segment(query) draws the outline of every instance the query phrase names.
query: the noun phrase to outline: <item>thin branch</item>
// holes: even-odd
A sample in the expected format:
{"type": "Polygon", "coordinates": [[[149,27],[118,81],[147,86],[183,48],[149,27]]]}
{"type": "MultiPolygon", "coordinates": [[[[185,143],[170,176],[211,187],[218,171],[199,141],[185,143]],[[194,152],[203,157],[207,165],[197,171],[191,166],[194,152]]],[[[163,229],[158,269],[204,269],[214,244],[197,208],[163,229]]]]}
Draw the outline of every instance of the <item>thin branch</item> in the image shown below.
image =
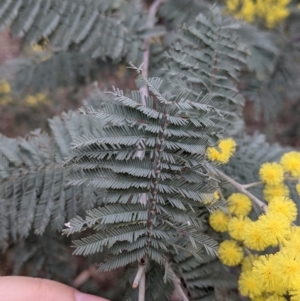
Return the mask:
{"type": "Polygon", "coordinates": [[[249,188],[263,184],[263,182],[261,181],[257,181],[259,182],[255,182],[248,184],[242,185],[244,189],[249,189],[249,188]]]}
{"type": "MultiPolygon", "coordinates": [[[[145,274],[146,262],[145,260],[145,264],[139,262],[139,265],[137,273],[133,283],[132,287],[135,288],[139,287],[138,301],[145,301],[145,282],[146,278],[145,274]]],[[[146,78],[148,78],[149,69],[150,49],[150,37],[145,38],[143,45],[143,54],[142,71],[142,75],[146,78]]],[[[156,20],[156,14],[160,5],[161,5],[164,0],[155,0],[152,4],[149,9],[147,21],[147,29],[151,29],[154,27],[156,20]]],[[[140,89],[141,99],[142,106],[146,106],[146,97],[149,96],[149,91],[147,85],[144,84],[140,89]]],[[[143,193],[140,198],[140,203],[146,206],[147,202],[146,193],[143,193]]],[[[144,150],[140,150],[136,153],[138,158],[142,158],[144,150]]]]}
{"type": "Polygon", "coordinates": [[[141,276],[140,283],[139,281],[139,286],[138,301],[145,301],[145,278],[146,280],[145,275],[145,270],[144,270],[141,276]]]}
{"type": "MultiPolygon", "coordinates": [[[[143,56],[142,75],[146,78],[148,78],[149,68],[150,48],[150,37],[146,38],[145,39],[143,45],[143,56]]],[[[147,22],[147,29],[151,29],[154,27],[156,20],[156,14],[160,5],[165,1],[163,0],[155,0],[150,7],[149,10],[147,22]]],[[[145,97],[149,95],[148,86],[144,85],[139,89],[141,96],[143,105],[146,105],[145,101],[145,97]]]]}
{"type": "Polygon", "coordinates": [[[138,269],[136,276],[133,282],[132,287],[133,289],[137,288],[140,282],[143,275],[144,274],[145,274],[146,263],[143,263],[139,262],[138,269]]]}
{"type": "Polygon", "coordinates": [[[300,181],[300,177],[292,177],[288,176],[284,178],[286,179],[284,180],[289,181],[300,181]]]}
{"type": "MultiPolygon", "coordinates": [[[[139,287],[138,297],[138,301],[145,301],[145,284],[146,280],[145,269],[146,265],[147,264],[143,265],[139,263],[139,268],[137,274],[133,283],[133,288],[139,287]]],[[[143,46],[143,54],[142,71],[142,75],[146,78],[148,78],[149,63],[150,55],[150,38],[145,38],[143,46]]],[[[151,29],[154,27],[156,20],[156,14],[160,5],[164,0],[155,0],[152,4],[149,9],[147,21],[147,29],[151,29]]],[[[146,106],[146,98],[149,94],[148,86],[144,85],[140,88],[141,100],[142,106],[146,106]]],[[[147,200],[146,193],[143,193],[140,198],[140,203],[146,206],[147,200]]],[[[143,156],[144,150],[137,151],[137,157],[142,158],[143,156]]]]}
{"type": "MultiPolygon", "coordinates": [[[[149,69],[150,47],[150,38],[148,37],[149,38],[145,38],[143,45],[143,54],[142,71],[142,75],[146,78],[148,78],[149,69]]],[[[156,14],[160,5],[161,5],[164,0],[155,0],[152,4],[149,9],[147,20],[147,29],[151,29],[154,27],[156,20],[156,14]]],[[[147,85],[144,84],[139,90],[141,95],[141,102],[143,106],[146,106],[146,97],[149,96],[149,91],[147,85]]],[[[140,199],[140,203],[144,205],[147,203],[146,194],[142,194],[140,199]]],[[[137,152],[137,156],[138,158],[142,158],[143,154],[143,150],[141,150],[137,152]]]]}
{"type": "Polygon", "coordinates": [[[269,207],[255,196],[245,189],[243,185],[235,181],[235,180],[228,176],[226,174],[219,170],[217,170],[217,172],[219,175],[221,177],[232,185],[238,190],[249,197],[252,201],[258,205],[262,211],[267,212],[268,208],[269,207]]]}

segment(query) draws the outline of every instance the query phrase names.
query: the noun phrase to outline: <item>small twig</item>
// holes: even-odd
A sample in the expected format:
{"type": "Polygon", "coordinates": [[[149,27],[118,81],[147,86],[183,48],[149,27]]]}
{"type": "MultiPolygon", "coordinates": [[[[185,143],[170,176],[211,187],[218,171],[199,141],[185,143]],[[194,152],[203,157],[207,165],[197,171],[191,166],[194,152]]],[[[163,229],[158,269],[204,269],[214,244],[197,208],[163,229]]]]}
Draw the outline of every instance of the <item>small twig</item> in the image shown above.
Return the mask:
{"type": "Polygon", "coordinates": [[[139,262],[138,269],[136,276],[133,282],[132,287],[133,289],[137,288],[140,282],[143,275],[144,273],[145,275],[146,262],[143,263],[139,262]]]}
{"type": "Polygon", "coordinates": [[[242,185],[243,188],[246,189],[256,186],[263,184],[263,182],[261,181],[257,181],[259,182],[255,182],[248,184],[242,185]]]}
{"type": "Polygon", "coordinates": [[[299,177],[291,177],[287,176],[286,178],[285,176],[285,180],[290,181],[299,181],[300,179],[299,177]]]}
{"type": "MultiPolygon", "coordinates": [[[[261,181],[257,181],[259,182],[256,182],[248,184],[242,185],[244,189],[245,188],[246,189],[256,186],[263,184],[263,182],[261,181]]],[[[287,177],[289,176],[285,177],[285,180],[288,181],[295,181],[299,180],[299,178],[291,177],[287,177]]]]}
{"type": "Polygon", "coordinates": [[[168,270],[172,275],[172,281],[174,285],[175,291],[180,297],[181,298],[180,301],[189,301],[189,300],[185,294],[180,284],[181,282],[180,280],[175,273],[171,267],[166,259],[165,258],[164,264],[166,272],[165,273],[166,275],[168,270]]]}
{"type": "Polygon", "coordinates": [[[83,271],[74,279],[73,283],[73,287],[78,288],[82,285],[87,281],[89,280],[89,278],[95,275],[97,270],[95,266],[93,265],[88,269],[83,271]]]}
{"type": "Polygon", "coordinates": [[[181,282],[179,278],[174,274],[173,278],[173,282],[175,289],[176,293],[181,297],[181,301],[189,301],[189,300],[185,294],[180,284],[181,282]]]}
{"type": "Polygon", "coordinates": [[[146,279],[145,274],[145,269],[142,273],[141,278],[139,284],[139,290],[138,297],[138,301],[145,301],[145,281],[146,279]]]}
{"type": "Polygon", "coordinates": [[[218,187],[217,191],[220,196],[221,200],[226,200],[220,187],[218,187]]]}
{"type": "MultiPolygon", "coordinates": [[[[252,254],[248,248],[243,244],[243,247],[244,249],[248,256],[249,255],[250,256],[251,254],[252,256],[252,254]]],[[[250,259],[251,261],[251,258],[250,259]]]]}
{"type": "Polygon", "coordinates": [[[246,254],[248,255],[251,265],[253,265],[253,261],[251,257],[252,255],[252,254],[248,248],[243,244],[243,248],[246,254]]]}
{"type": "Polygon", "coordinates": [[[258,205],[262,211],[267,212],[268,208],[268,206],[244,188],[243,185],[235,181],[235,180],[228,176],[226,174],[219,170],[217,170],[218,175],[228,182],[238,190],[249,197],[252,201],[258,205]]]}

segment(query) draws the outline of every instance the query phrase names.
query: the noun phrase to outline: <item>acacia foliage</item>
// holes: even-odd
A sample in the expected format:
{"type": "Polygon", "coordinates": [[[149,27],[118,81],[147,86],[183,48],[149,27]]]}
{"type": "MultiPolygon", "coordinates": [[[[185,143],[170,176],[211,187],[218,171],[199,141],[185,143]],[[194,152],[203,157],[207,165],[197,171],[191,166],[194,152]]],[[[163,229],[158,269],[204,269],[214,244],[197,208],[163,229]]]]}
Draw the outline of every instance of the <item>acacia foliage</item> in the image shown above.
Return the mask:
{"type": "MultiPolygon", "coordinates": [[[[173,290],[172,278],[176,275],[184,280],[192,295],[201,300],[212,298],[212,287],[226,288],[235,286],[234,277],[228,275],[215,258],[217,244],[206,223],[207,211],[223,207],[222,202],[217,202],[212,206],[206,206],[216,189],[215,165],[208,161],[205,154],[206,148],[215,144],[219,139],[243,130],[241,115],[243,98],[238,88],[240,73],[247,60],[247,53],[239,41],[236,22],[222,15],[218,6],[206,10],[195,18],[191,16],[171,44],[166,45],[167,53],[164,57],[165,68],[153,70],[163,77],[143,77],[139,68],[135,68],[142,82],[151,91],[145,106],[138,90],[127,94],[115,87],[109,97],[97,91],[93,100],[94,108],[88,106],[79,113],[71,112],[50,120],[52,137],[36,130],[25,138],[11,139],[1,136],[0,149],[0,199],[1,211],[0,232],[3,249],[13,241],[17,244],[31,235],[48,235],[48,230],[61,231],[67,221],[65,234],[71,234],[92,228],[92,234],[74,241],[75,255],[88,255],[104,251],[109,252],[106,260],[100,267],[100,272],[127,266],[125,278],[130,281],[135,276],[137,261],[147,260],[147,300],[168,300],[173,290]],[[141,195],[146,196],[146,204],[141,204],[141,195]]],[[[31,43],[37,43],[41,37],[49,39],[57,57],[67,50],[81,51],[95,57],[129,58],[141,41],[143,26],[136,26],[140,32],[131,40],[132,32],[120,29],[130,19],[122,18],[123,1],[110,2],[116,6],[100,9],[106,2],[86,1],[83,6],[78,2],[62,1],[58,2],[10,1],[6,0],[1,8],[5,11],[17,3],[30,3],[30,11],[16,10],[15,18],[10,20],[13,32],[27,40],[35,31],[36,39],[31,43]],[[40,35],[41,23],[37,23],[43,7],[53,17],[57,8],[66,5],[55,26],[40,35]],[[76,35],[82,28],[74,26],[84,20],[85,9],[95,10],[99,22],[84,32],[82,40],[76,35]],[[92,53],[81,47],[88,41],[97,48],[92,53]],[[98,25],[106,28],[99,41],[94,39],[99,29],[98,25]],[[67,8],[82,13],[76,20],[67,8]],[[58,38],[63,32],[69,37],[65,41],[58,38]],[[111,22],[114,17],[120,18],[120,22],[111,22]],[[66,45],[55,45],[56,40],[66,45]],[[24,29],[18,32],[18,25],[24,29]],[[119,32],[114,34],[109,29],[119,32]],[[37,12],[33,14],[33,6],[37,12]]],[[[237,177],[250,177],[255,166],[250,164],[245,168],[241,163],[250,152],[255,153],[261,145],[263,155],[261,160],[269,160],[269,156],[275,157],[283,150],[278,146],[278,153],[269,152],[270,146],[255,137],[246,138],[239,149],[237,158],[230,163],[228,170],[237,177]]],[[[184,12],[178,15],[179,3],[174,0],[172,12],[166,22],[171,26],[188,20],[184,12]]],[[[163,47],[158,46],[156,55],[152,56],[154,69],[161,60],[163,47]]],[[[160,12],[163,17],[171,3],[167,1],[160,12]]],[[[133,29],[137,23],[131,13],[132,23],[127,27],[133,29]]],[[[194,1],[190,1],[196,7],[200,6],[194,1]]],[[[38,243],[47,244],[42,238],[38,243]]],[[[130,289],[126,296],[131,299],[130,289]]],[[[44,63],[51,65],[51,60],[44,63]]]]}

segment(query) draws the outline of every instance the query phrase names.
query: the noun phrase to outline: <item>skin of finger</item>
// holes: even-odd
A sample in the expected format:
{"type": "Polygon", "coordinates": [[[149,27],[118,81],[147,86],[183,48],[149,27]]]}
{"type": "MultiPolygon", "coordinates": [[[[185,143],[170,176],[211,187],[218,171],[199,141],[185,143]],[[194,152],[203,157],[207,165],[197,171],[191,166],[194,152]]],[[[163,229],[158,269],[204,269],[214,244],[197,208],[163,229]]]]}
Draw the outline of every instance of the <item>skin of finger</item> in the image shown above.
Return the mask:
{"type": "Polygon", "coordinates": [[[80,299],[90,301],[96,300],[103,301],[109,301],[102,298],[96,297],[89,295],[83,295],[89,298],[85,299],[81,293],[80,293],[75,289],[63,284],[51,280],[35,278],[28,277],[10,276],[4,276],[0,278],[0,300],[7,301],[41,301],[39,300],[48,301],[78,301],[74,297],[80,295],[80,299]]]}

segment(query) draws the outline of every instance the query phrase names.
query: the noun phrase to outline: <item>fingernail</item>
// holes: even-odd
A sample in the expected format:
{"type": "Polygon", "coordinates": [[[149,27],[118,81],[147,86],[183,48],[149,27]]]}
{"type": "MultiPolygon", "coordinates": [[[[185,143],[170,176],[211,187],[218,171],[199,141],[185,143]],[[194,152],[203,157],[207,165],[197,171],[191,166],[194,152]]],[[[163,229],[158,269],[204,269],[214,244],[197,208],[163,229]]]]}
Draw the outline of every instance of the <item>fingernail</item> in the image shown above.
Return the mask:
{"type": "Polygon", "coordinates": [[[75,296],[75,300],[78,301],[110,301],[108,300],[103,298],[88,294],[82,293],[78,291],[75,291],[74,296],[75,296]]]}

